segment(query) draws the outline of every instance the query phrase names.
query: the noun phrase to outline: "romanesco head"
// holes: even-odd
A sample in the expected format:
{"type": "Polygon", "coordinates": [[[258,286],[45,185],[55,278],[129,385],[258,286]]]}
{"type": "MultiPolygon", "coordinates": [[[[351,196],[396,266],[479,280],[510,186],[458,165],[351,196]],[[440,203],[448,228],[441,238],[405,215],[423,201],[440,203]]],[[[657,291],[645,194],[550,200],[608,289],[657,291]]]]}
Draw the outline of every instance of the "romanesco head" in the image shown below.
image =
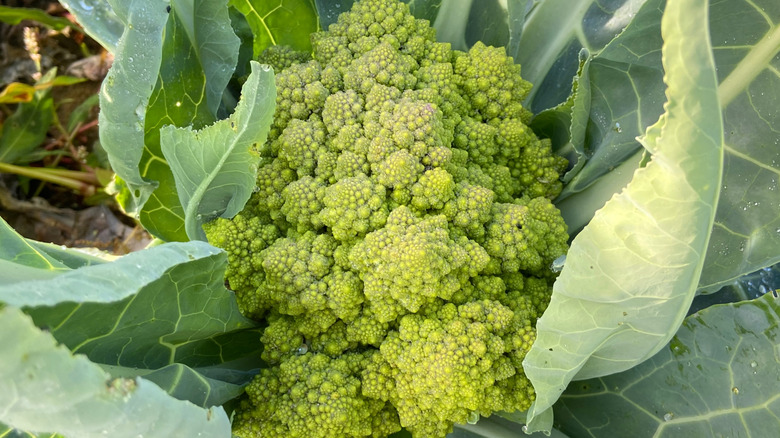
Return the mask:
{"type": "Polygon", "coordinates": [[[245,209],[232,219],[219,219],[205,226],[208,241],[228,252],[227,280],[243,313],[265,323],[263,360],[268,364],[251,383],[237,415],[235,434],[243,438],[263,436],[386,436],[404,427],[417,437],[443,437],[455,424],[498,411],[526,410],[535,397],[521,363],[535,338],[535,324],[551,297],[552,261],[567,251],[566,225],[550,200],[559,194],[566,161],[553,153],[549,141],[538,139],[527,125],[531,114],[520,105],[530,87],[504,49],[475,44],[466,54],[437,41],[428,22],[411,16],[408,5],[398,0],[359,0],[327,30],[313,34],[311,58],[274,48],[262,56],[276,68],[277,106],[269,139],[257,148],[261,156],[255,191],[245,209]]]}

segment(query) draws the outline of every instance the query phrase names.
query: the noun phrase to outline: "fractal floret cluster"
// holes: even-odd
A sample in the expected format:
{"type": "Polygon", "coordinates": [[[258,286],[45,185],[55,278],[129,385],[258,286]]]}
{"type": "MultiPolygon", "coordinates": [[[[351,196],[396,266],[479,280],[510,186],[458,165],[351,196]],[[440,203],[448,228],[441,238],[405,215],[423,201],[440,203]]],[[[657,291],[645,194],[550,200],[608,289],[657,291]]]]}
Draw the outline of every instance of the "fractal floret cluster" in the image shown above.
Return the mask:
{"type": "Polygon", "coordinates": [[[504,49],[477,44],[465,53],[438,42],[428,22],[411,16],[407,5],[396,0],[360,0],[325,31],[312,34],[313,54],[301,54],[274,46],[262,56],[276,71],[277,99],[275,116],[267,142],[257,148],[261,157],[256,190],[244,210],[232,219],[218,219],[204,226],[210,242],[229,253],[227,280],[244,314],[263,323],[263,359],[267,364],[248,386],[233,425],[238,437],[383,437],[405,428],[415,437],[444,437],[454,426],[497,412],[526,410],[534,399],[533,389],[523,372],[522,362],[535,338],[535,323],[549,301],[553,279],[552,262],[567,251],[567,228],[551,200],[561,191],[560,175],[568,163],[553,153],[548,140],[538,140],[527,125],[531,115],[520,103],[531,88],[504,49]]]}

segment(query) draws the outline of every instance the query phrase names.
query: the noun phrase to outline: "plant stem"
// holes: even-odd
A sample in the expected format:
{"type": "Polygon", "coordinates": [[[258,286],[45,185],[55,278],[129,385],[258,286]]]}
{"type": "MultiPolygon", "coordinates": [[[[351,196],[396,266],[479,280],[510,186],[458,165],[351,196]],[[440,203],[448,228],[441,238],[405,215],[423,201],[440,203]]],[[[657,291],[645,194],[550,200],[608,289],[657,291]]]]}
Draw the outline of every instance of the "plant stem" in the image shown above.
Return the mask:
{"type": "Polygon", "coordinates": [[[0,163],[0,172],[6,172],[57,184],[79,192],[88,196],[94,194],[96,190],[96,186],[101,186],[94,175],[83,172],[61,169],[40,168],[19,166],[5,163],[0,163]]]}

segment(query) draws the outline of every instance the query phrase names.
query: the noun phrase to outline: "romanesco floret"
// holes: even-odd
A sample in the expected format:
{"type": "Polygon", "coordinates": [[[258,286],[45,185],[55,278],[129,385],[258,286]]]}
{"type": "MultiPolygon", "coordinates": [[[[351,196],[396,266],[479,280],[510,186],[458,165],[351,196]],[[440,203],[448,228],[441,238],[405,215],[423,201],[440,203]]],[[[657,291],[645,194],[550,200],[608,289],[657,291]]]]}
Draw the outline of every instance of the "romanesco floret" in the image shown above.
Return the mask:
{"type": "Polygon", "coordinates": [[[305,121],[293,119],[275,143],[271,147],[278,157],[286,160],[288,166],[296,171],[299,177],[313,174],[317,164],[319,155],[325,152],[326,148],[324,141],[326,136],[324,124],[317,118],[313,117],[305,121]]]}
{"type": "Polygon", "coordinates": [[[392,211],[384,228],[370,233],[351,250],[350,259],[353,269],[359,273],[364,283],[364,293],[379,321],[388,322],[407,312],[417,312],[423,304],[433,301],[436,297],[447,299],[467,281],[470,275],[481,271],[489,257],[479,245],[468,245],[468,241],[454,241],[449,235],[446,217],[440,215],[419,219],[404,205],[392,211]]]}
{"type": "Polygon", "coordinates": [[[482,243],[486,250],[496,261],[500,262],[501,271],[507,273],[523,271],[542,276],[550,271],[549,267],[558,255],[564,253],[567,247],[566,226],[553,204],[546,198],[534,198],[529,201],[521,199],[514,203],[497,203],[493,205],[491,220],[486,225],[486,234],[482,243]]]}
{"type": "MultiPolygon", "coordinates": [[[[518,382],[521,386],[513,388],[496,386],[496,382],[513,378],[518,372],[510,357],[514,344],[505,342],[503,338],[514,331],[516,323],[513,311],[496,301],[483,300],[470,302],[457,307],[451,303],[443,306],[434,316],[414,314],[404,316],[397,331],[391,333],[380,348],[381,357],[386,363],[376,360],[364,371],[363,378],[370,383],[368,393],[379,397],[386,396],[398,409],[402,425],[416,436],[441,436],[442,428],[451,426],[431,421],[440,417],[464,424],[473,414],[489,414],[506,406],[506,400],[516,400],[511,391],[527,393],[526,382],[518,382]],[[392,381],[393,385],[385,389],[377,383],[392,381]]],[[[521,409],[530,406],[530,400],[525,400],[521,409]]]]}
{"type": "Polygon", "coordinates": [[[449,44],[437,42],[428,22],[411,16],[408,5],[398,0],[359,0],[327,30],[313,34],[311,58],[274,48],[262,55],[276,70],[277,104],[269,139],[256,147],[261,156],[255,191],[245,209],[232,219],[219,219],[203,227],[210,242],[228,252],[227,283],[235,291],[241,312],[264,323],[262,359],[268,364],[249,385],[237,413],[233,434],[241,438],[289,436],[385,437],[404,427],[416,437],[442,438],[457,424],[496,412],[526,410],[535,397],[521,363],[535,339],[535,325],[549,301],[554,274],[549,265],[568,250],[566,227],[551,200],[559,194],[566,161],[553,153],[549,140],[539,140],[528,126],[531,114],[520,105],[530,88],[505,50],[477,43],[467,52],[452,50],[449,44]]]}
{"type": "Polygon", "coordinates": [[[454,63],[454,69],[463,79],[463,87],[466,92],[465,96],[470,101],[471,113],[487,121],[494,119],[520,119],[527,122],[530,118],[530,113],[522,107],[521,103],[530,90],[531,84],[521,78],[520,73],[520,66],[514,63],[511,58],[507,57],[503,48],[488,47],[478,41],[470,50],[468,56],[458,56],[454,63]]]}
{"type": "Polygon", "coordinates": [[[275,72],[280,72],[293,65],[293,64],[305,62],[311,59],[311,53],[296,51],[289,46],[281,45],[275,45],[267,48],[260,54],[257,60],[258,62],[269,65],[273,68],[275,72]]]}
{"type": "Polygon", "coordinates": [[[374,415],[381,415],[386,424],[380,426],[384,435],[400,430],[397,417],[392,415],[394,411],[385,409],[386,402],[364,397],[361,392],[361,382],[358,374],[367,360],[367,353],[348,353],[335,358],[318,353],[292,355],[278,367],[263,369],[246,389],[247,397],[246,405],[235,418],[234,430],[239,436],[320,438],[374,436],[374,415]]]}
{"type": "Polygon", "coordinates": [[[433,210],[441,210],[447,202],[454,198],[455,194],[455,184],[452,176],[439,166],[425,172],[411,188],[412,199],[411,204],[414,208],[420,211],[433,210]]]}
{"type": "Polygon", "coordinates": [[[361,174],[355,177],[345,178],[328,187],[325,191],[323,198],[324,207],[320,215],[322,222],[329,227],[334,237],[342,241],[351,239],[364,235],[371,230],[379,228],[384,225],[388,214],[388,209],[385,201],[386,187],[373,182],[365,175],[361,174]]]}
{"type": "Polygon", "coordinates": [[[469,117],[462,119],[460,124],[456,127],[455,145],[459,148],[467,151],[471,162],[484,166],[489,165],[493,161],[492,157],[498,152],[498,146],[496,142],[496,138],[497,128],[491,125],[477,121],[469,117]]]}
{"type": "Polygon", "coordinates": [[[305,120],[312,114],[321,110],[324,99],[312,99],[310,95],[313,92],[328,92],[327,88],[309,87],[309,99],[307,99],[307,85],[317,84],[320,78],[321,69],[320,64],[314,61],[304,63],[296,63],[276,74],[277,93],[275,114],[271,130],[269,134],[269,140],[278,137],[286,127],[290,120],[294,119],[305,120]]]}
{"type": "Polygon", "coordinates": [[[285,219],[292,225],[296,225],[298,232],[302,233],[308,230],[321,228],[322,224],[319,214],[323,207],[322,200],[326,186],[321,182],[307,175],[295,181],[285,187],[282,192],[282,197],[283,203],[280,211],[285,215],[285,219]]]}
{"type": "Polygon", "coordinates": [[[246,210],[230,220],[220,218],[204,225],[204,229],[212,238],[210,243],[225,250],[228,256],[228,266],[226,272],[226,279],[231,288],[235,291],[240,311],[246,316],[258,318],[262,316],[266,309],[271,307],[270,297],[259,288],[265,280],[265,273],[262,268],[263,258],[260,253],[280,237],[279,231],[275,225],[269,224],[264,224],[260,217],[255,215],[247,217],[251,210],[246,210]]]}
{"type": "Polygon", "coordinates": [[[336,239],[327,234],[318,234],[310,231],[295,238],[280,238],[262,252],[262,267],[266,275],[264,286],[271,298],[278,306],[279,312],[290,315],[299,315],[307,311],[311,313],[321,311],[327,308],[327,289],[321,281],[330,271],[333,261],[332,255],[337,245],[336,239]]]}
{"type": "Polygon", "coordinates": [[[262,163],[258,170],[254,195],[249,199],[248,206],[270,216],[273,220],[281,218],[282,214],[281,209],[284,203],[284,199],[282,194],[285,188],[296,180],[296,172],[290,168],[285,159],[278,158],[271,161],[262,163]]]}

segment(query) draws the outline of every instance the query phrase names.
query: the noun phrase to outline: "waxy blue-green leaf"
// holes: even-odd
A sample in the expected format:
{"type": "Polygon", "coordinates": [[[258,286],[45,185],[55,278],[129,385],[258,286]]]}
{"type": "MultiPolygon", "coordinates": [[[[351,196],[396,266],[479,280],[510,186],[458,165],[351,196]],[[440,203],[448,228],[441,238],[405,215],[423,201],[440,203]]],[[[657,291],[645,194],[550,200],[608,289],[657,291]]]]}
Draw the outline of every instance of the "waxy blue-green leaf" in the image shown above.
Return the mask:
{"type": "MultiPolygon", "coordinates": [[[[557,202],[562,211],[570,216],[568,205],[561,201],[574,194],[582,191],[640,150],[642,146],[635,140],[662,113],[665,100],[661,56],[661,33],[660,26],[664,1],[658,0],[649,0],[641,8],[622,33],[592,57],[586,53],[580,54],[585,58],[579,72],[574,95],[578,101],[574,104],[544,112],[533,124],[534,129],[556,136],[555,127],[544,127],[545,113],[562,113],[570,117],[572,123],[565,143],[556,140],[557,152],[565,155],[573,166],[564,179],[566,185],[557,202]]],[[[570,210],[584,210],[581,202],[574,201],[570,210]]],[[[569,221],[570,226],[578,230],[582,224],[569,221]]],[[[607,192],[605,202],[612,194],[607,192]]]]}
{"type": "MultiPolygon", "coordinates": [[[[780,102],[780,81],[774,72],[780,69],[780,12],[774,3],[712,2],[709,12],[710,32],[718,77],[726,145],[721,198],[700,284],[700,290],[711,292],[740,276],[780,261],[780,197],[776,194],[780,175],[780,150],[777,133],[780,129],[776,109],[780,102]]],[[[567,185],[557,203],[571,231],[576,232],[589,221],[595,211],[624,186],[628,178],[642,162],[640,145],[633,140],[652,119],[661,113],[663,83],[658,53],[660,46],[660,16],[664,1],[650,0],[645,3],[625,30],[599,53],[586,59],[577,83],[575,97],[580,101],[575,105],[564,105],[541,114],[534,120],[533,129],[549,137],[575,166],[566,176],[567,185]],[[586,92],[593,96],[583,100],[580,95],[586,92]]]]}
{"type": "Polygon", "coordinates": [[[242,89],[242,97],[235,111],[231,116],[199,131],[189,128],[178,128],[168,125],[161,130],[162,151],[173,173],[180,202],[184,209],[186,234],[192,239],[206,240],[201,225],[217,216],[232,217],[242,209],[249,198],[254,187],[259,156],[252,149],[265,142],[273,116],[275,107],[276,91],[273,73],[268,67],[252,62],[250,75],[242,89]]]}
{"type": "Polygon", "coordinates": [[[82,25],[85,32],[107,50],[114,54],[124,30],[126,22],[115,14],[111,3],[105,0],[60,0],[59,3],[63,5],[77,20],[82,25]]]}
{"type": "Polygon", "coordinates": [[[14,266],[18,269],[33,268],[25,280],[9,281],[4,277],[0,285],[0,301],[10,305],[21,307],[52,306],[67,302],[80,303],[84,302],[109,303],[120,301],[132,296],[157,281],[170,269],[181,264],[191,263],[203,259],[211,259],[220,257],[221,251],[204,243],[161,245],[147,250],[131,253],[111,263],[104,263],[72,270],[31,245],[25,259],[3,257],[5,261],[2,266],[14,266]]]}
{"type": "Polygon", "coordinates": [[[448,434],[446,438],[518,438],[522,437],[531,438],[569,438],[565,434],[556,429],[552,429],[549,434],[541,432],[526,434],[523,430],[524,420],[512,417],[522,417],[522,413],[512,413],[510,414],[496,414],[492,416],[479,418],[475,424],[455,424],[453,432],[448,434]]]}
{"type": "Polygon", "coordinates": [[[255,58],[266,48],[273,45],[287,45],[298,51],[311,51],[310,34],[319,29],[317,9],[313,0],[230,0],[230,5],[234,7],[244,15],[254,35],[253,52],[255,58]]]}
{"type": "Polygon", "coordinates": [[[565,187],[556,202],[572,234],[579,232],[612,195],[619,192],[631,179],[633,173],[640,165],[644,151],[635,139],[662,113],[665,100],[660,50],[662,44],[660,26],[664,0],[649,0],[644,4],[621,34],[594,56],[586,51],[580,52],[581,64],[572,93],[567,101],[557,107],[544,111],[534,118],[532,126],[537,133],[552,139],[557,153],[567,157],[571,168],[564,177],[565,187]]]}
{"type": "Polygon", "coordinates": [[[94,362],[106,367],[113,377],[147,377],[176,397],[204,406],[219,405],[237,396],[258,365],[261,345],[253,323],[240,315],[233,294],[224,287],[225,253],[203,242],[171,243],[157,246],[109,261],[51,245],[24,239],[0,219],[0,238],[4,243],[0,249],[0,302],[24,308],[38,326],[46,329],[75,353],[84,353],[94,362]]]}
{"type": "MultiPolygon", "coordinates": [[[[66,250],[50,244],[44,244],[26,239],[13,230],[7,222],[0,218],[0,267],[0,290],[9,285],[34,279],[41,280],[53,278],[70,270],[72,264],[79,264],[98,263],[93,257],[86,255],[82,258],[80,253],[73,250],[66,250]]],[[[1,297],[4,292],[0,292],[1,297]]]]}
{"type": "MultiPolygon", "coordinates": [[[[101,92],[100,134],[102,144],[117,175],[118,199],[128,213],[139,217],[149,232],[165,240],[185,240],[183,212],[173,187],[173,177],[161,153],[158,134],[161,126],[167,124],[201,127],[216,120],[225,88],[235,69],[239,42],[232,30],[225,1],[185,0],[144,0],[129,3],[109,2],[115,16],[123,25],[123,34],[116,43],[114,63],[105,80],[101,92]]],[[[89,10],[98,6],[76,2],[69,7],[89,10]]],[[[88,20],[84,26],[101,26],[88,20]]]]}
{"type": "Polygon", "coordinates": [[[615,375],[572,383],[555,406],[556,425],[574,437],[635,436],[674,437],[689,436],[770,437],[780,430],[780,397],[776,388],[780,377],[780,354],[776,340],[780,333],[780,302],[771,292],[756,300],[714,306],[688,317],[671,342],[650,359],[636,367],[615,375]]]}
{"type": "MultiPolygon", "coordinates": [[[[259,346],[255,332],[239,333],[254,327],[253,323],[240,315],[233,294],[224,287],[225,253],[203,242],[196,241],[184,243],[171,243],[132,253],[112,262],[93,265],[71,270],[61,268],[55,271],[54,279],[33,275],[33,279],[0,285],[0,301],[6,304],[25,308],[39,326],[47,328],[57,339],[76,353],[84,353],[97,363],[153,370],[176,363],[202,367],[215,365],[252,355],[259,346]]],[[[45,268],[36,268],[34,274],[52,271],[45,268]]],[[[19,268],[27,265],[15,263],[19,268]]]]}
{"type": "Polygon", "coordinates": [[[0,270],[0,288],[18,281],[40,280],[58,275],[80,267],[106,263],[117,256],[106,254],[92,254],[83,250],[47,243],[40,242],[24,238],[0,217],[0,270]]]}
{"type": "Polygon", "coordinates": [[[472,3],[467,24],[464,33],[465,41],[468,47],[473,46],[476,42],[480,41],[489,46],[499,47],[503,47],[507,46],[510,38],[509,17],[508,3],[500,0],[480,0],[472,3]]]}
{"type": "MultiPolygon", "coordinates": [[[[13,266],[24,267],[45,271],[66,271],[67,267],[56,259],[41,251],[20,235],[0,216],[0,240],[3,244],[0,247],[0,260],[9,264],[0,266],[0,276],[5,284],[14,280],[8,280],[14,276],[13,266]]],[[[20,277],[24,279],[29,279],[30,277],[20,277]]]]}
{"type": "Polygon", "coordinates": [[[583,48],[592,54],[596,54],[618,35],[630,23],[645,0],[620,0],[605,2],[590,0],[545,0],[534,4],[526,17],[522,33],[515,54],[515,62],[523,66],[523,78],[535,85],[526,101],[527,107],[534,113],[553,107],[565,101],[570,91],[570,86],[579,66],[578,55],[583,48]]]}
{"type": "Polygon", "coordinates": [[[6,306],[0,310],[0,348],[3,352],[3,359],[0,363],[0,405],[5,406],[0,413],[0,421],[9,426],[32,432],[58,432],[65,436],[94,437],[110,436],[118,438],[188,436],[230,437],[230,422],[222,407],[205,409],[184,401],[176,400],[154,384],[143,379],[112,379],[110,375],[81,355],[74,355],[64,347],[58,346],[51,334],[43,332],[33,324],[30,318],[14,307],[6,306]]]}
{"type": "Polygon", "coordinates": [[[778,111],[780,104],[780,6],[777,2],[764,0],[755,2],[712,2],[709,13],[711,33],[719,83],[719,92],[724,120],[725,150],[725,167],[720,202],[699,288],[711,292],[742,275],[780,262],[780,118],[778,111]]]}
{"type": "MultiPolygon", "coordinates": [[[[194,97],[200,93],[204,94],[205,104],[211,113],[217,115],[223,94],[236,66],[240,41],[232,29],[227,6],[227,0],[172,0],[169,15],[177,17],[179,30],[183,35],[178,36],[185,41],[171,44],[177,49],[183,49],[186,44],[186,57],[195,58],[193,66],[186,68],[180,64],[185,61],[179,53],[169,53],[165,44],[163,46],[164,62],[160,73],[162,84],[157,84],[163,87],[171,85],[170,82],[187,74],[186,69],[192,68],[203,76],[204,91],[196,93],[194,97]],[[174,59],[167,59],[167,55],[176,55],[174,59]],[[179,70],[175,74],[172,70],[179,70]]],[[[184,88],[182,94],[190,94],[191,90],[184,88]]],[[[174,103],[169,109],[178,108],[174,103]]],[[[166,35],[166,39],[173,36],[166,35]]]]}
{"type": "Polygon", "coordinates": [[[339,15],[344,12],[349,11],[355,0],[347,0],[343,1],[339,0],[315,0],[315,4],[320,26],[323,30],[327,30],[330,24],[337,22],[339,15]]]}
{"type": "Polygon", "coordinates": [[[239,42],[231,27],[225,1],[193,0],[176,0],[171,3],[171,9],[165,31],[165,39],[162,44],[163,59],[155,87],[146,110],[144,142],[145,146],[139,167],[144,178],[160,182],[159,186],[150,196],[139,215],[140,220],[147,230],[164,240],[173,241],[188,241],[184,227],[184,212],[181,206],[171,170],[163,155],[160,144],[160,131],[163,126],[169,125],[181,127],[189,126],[199,129],[216,121],[223,93],[237,62],[239,42]]]}
{"type": "Polygon", "coordinates": [[[17,429],[12,428],[7,426],[0,423],[0,437],[3,438],[66,438],[61,435],[57,434],[43,433],[36,433],[24,431],[17,429]]]}
{"type": "Polygon", "coordinates": [[[75,269],[86,266],[107,263],[117,258],[115,255],[98,251],[91,248],[71,248],[50,243],[40,242],[29,239],[25,239],[30,246],[36,251],[40,253],[48,256],[70,269],[75,269]]]}
{"type": "MultiPolygon", "coordinates": [[[[580,52],[580,68],[568,99],[557,106],[544,111],[534,116],[531,126],[538,137],[551,139],[555,152],[569,160],[569,169],[562,178],[564,183],[568,183],[587,162],[585,155],[585,142],[590,114],[591,97],[590,76],[590,68],[591,58],[586,49],[580,52]]],[[[569,234],[579,230],[581,226],[569,226],[569,234]]],[[[556,200],[556,204],[560,210],[560,200],[556,200]]],[[[588,221],[592,215],[592,211],[584,222],[588,221]]]]}
{"type": "MultiPolygon", "coordinates": [[[[479,1],[469,0],[443,0],[435,20],[431,23],[437,30],[437,40],[450,43],[453,49],[465,51],[478,41],[494,46],[507,46],[510,39],[510,28],[509,9],[507,3],[496,0],[479,1]]],[[[525,6],[513,5],[513,13],[523,15],[525,11],[525,6]]],[[[513,31],[517,32],[518,21],[513,21],[513,31]]]]}
{"type": "Polygon", "coordinates": [[[507,9],[508,16],[507,18],[508,22],[509,38],[506,44],[506,50],[507,54],[517,61],[520,48],[520,41],[525,23],[526,18],[535,1],[532,0],[514,0],[508,2],[507,9]]]}
{"type": "MultiPolygon", "coordinates": [[[[161,48],[168,15],[166,11],[169,2],[162,0],[152,0],[125,2],[118,0],[107,0],[119,22],[124,23],[123,32],[114,49],[114,61],[101,87],[99,123],[101,144],[107,153],[112,168],[120,180],[120,186],[126,192],[119,198],[124,208],[130,215],[138,215],[152,192],[159,184],[155,181],[144,179],[139,166],[144,149],[144,128],[146,111],[160,68],[162,55],[161,48]]],[[[84,22],[84,27],[89,30],[91,22],[84,22]]],[[[71,7],[81,2],[73,1],[71,7]]]]}
{"type": "Polygon", "coordinates": [[[437,16],[442,4],[445,0],[401,0],[409,5],[410,11],[416,18],[426,19],[431,23],[433,23],[437,16]]]}
{"type": "Polygon", "coordinates": [[[606,375],[630,368],[650,357],[669,341],[683,320],[697,289],[709,236],[716,211],[723,165],[723,131],[715,72],[708,32],[706,0],[682,0],[668,4],[662,21],[663,59],[667,89],[666,113],[648,130],[642,141],[653,157],[647,166],[637,171],[629,185],[599,210],[585,229],[574,239],[560,277],[556,280],[550,305],[537,323],[537,338],[524,362],[524,369],[538,394],[528,416],[530,430],[549,430],[550,424],[537,424],[534,419],[552,406],[570,381],[606,375]]]}
{"type": "Polygon", "coordinates": [[[131,367],[109,366],[104,365],[101,367],[113,377],[131,378],[140,377],[156,384],[177,400],[186,400],[200,407],[219,406],[243,394],[243,383],[247,382],[233,383],[228,381],[213,379],[186,365],[176,363],[154,370],[131,367]]]}

